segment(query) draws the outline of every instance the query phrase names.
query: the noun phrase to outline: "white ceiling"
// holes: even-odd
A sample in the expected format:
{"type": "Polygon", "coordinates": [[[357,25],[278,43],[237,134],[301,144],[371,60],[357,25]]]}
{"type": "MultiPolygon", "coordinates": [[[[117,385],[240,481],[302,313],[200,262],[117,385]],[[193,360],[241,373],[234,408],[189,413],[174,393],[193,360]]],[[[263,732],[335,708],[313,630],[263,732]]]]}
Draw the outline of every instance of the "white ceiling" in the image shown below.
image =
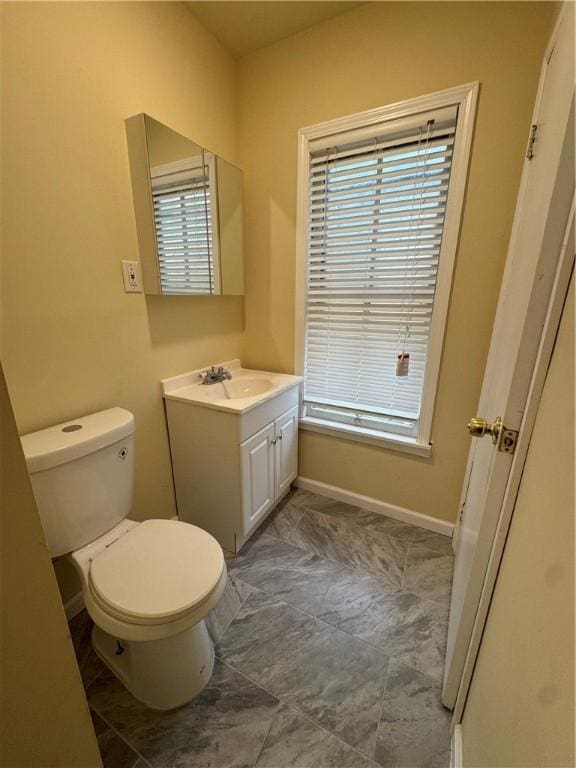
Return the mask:
{"type": "Polygon", "coordinates": [[[273,0],[262,2],[249,0],[215,1],[194,0],[186,4],[196,17],[224,46],[236,59],[332,17],[336,16],[362,4],[361,2],[332,1],[328,0],[317,2],[313,0],[308,2],[273,0]]]}

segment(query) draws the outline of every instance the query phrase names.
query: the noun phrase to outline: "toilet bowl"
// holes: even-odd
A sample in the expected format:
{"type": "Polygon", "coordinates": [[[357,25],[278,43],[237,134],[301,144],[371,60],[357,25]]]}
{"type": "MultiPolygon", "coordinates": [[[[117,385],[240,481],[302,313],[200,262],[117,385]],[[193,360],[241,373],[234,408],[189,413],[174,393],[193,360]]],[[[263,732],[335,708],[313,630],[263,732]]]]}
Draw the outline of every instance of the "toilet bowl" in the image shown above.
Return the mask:
{"type": "Polygon", "coordinates": [[[80,577],[86,609],[94,622],[92,641],[96,653],[134,696],[152,709],[170,709],[183,705],[199,693],[211,677],[214,660],[213,648],[204,620],[217,603],[226,585],[226,568],[222,548],[210,534],[195,526],[175,520],[154,519],[138,522],[126,519],[132,499],[134,417],[127,411],[116,408],[24,436],[22,441],[38,507],[53,557],[62,555],[71,562],[80,577]]]}
{"type": "Polygon", "coordinates": [[[96,653],[137,699],[154,709],[172,709],[189,701],[202,690],[212,674],[214,660],[212,644],[203,621],[217,603],[225,587],[227,575],[221,547],[210,534],[190,524],[168,520],[153,519],[141,523],[125,520],[94,542],[67,556],[81,578],[86,609],[94,622],[93,645],[96,653]]]}

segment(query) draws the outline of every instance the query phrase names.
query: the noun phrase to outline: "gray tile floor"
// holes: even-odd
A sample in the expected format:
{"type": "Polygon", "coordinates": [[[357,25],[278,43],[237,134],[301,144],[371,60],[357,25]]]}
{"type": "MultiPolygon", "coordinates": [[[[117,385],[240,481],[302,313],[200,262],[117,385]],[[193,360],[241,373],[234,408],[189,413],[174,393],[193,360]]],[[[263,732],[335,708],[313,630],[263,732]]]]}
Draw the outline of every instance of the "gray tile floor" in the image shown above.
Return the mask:
{"type": "Polygon", "coordinates": [[[71,623],[72,634],[106,768],[425,768],[444,768],[449,765],[449,714],[440,704],[440,686],[445,648],[453,558],[448,538],[300,490],[289,496],[237,556],[227,555],[229,578],[225,594],[207,623],[215,642],[217,659],[213,678],[200,696],[184,708],[166,713],[151,711],[136,701],[96,658],[90,646],[91,622],[84,612],[71,623]]]}

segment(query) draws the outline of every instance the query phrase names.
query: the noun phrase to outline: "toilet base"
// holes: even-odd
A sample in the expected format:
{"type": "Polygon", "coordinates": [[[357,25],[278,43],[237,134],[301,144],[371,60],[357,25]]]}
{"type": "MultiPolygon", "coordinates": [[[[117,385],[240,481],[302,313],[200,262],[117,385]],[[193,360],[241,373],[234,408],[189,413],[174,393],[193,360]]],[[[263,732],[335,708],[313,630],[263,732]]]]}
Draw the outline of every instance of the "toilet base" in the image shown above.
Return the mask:
{"type": "Polygon", "coordinates": [[[124,685],[133,696],[150,708],[160,710],[174,709],[187,703],[200,693],[211,677],[214,664],[214,650],[204,620],[174,636],[158,640],[141,642],[121,640],[111,636],[94,624],[92,634],[92,644],[98,656],[124,685]]]}

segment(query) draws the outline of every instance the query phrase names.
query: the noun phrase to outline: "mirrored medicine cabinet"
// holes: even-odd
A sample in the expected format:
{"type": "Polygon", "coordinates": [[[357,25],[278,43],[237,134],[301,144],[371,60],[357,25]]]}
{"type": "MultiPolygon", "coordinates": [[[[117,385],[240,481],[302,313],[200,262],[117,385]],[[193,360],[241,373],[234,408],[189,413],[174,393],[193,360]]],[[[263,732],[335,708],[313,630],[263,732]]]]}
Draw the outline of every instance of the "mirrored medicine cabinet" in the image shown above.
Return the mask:
{"type": "Polygon", "coordinates": [[[240,169],[146,114],[139,114],[126,119],[126,128],[134,204],[145,294],[164,295],[244,295],[243,220],[243,181],[240,169]]]}

